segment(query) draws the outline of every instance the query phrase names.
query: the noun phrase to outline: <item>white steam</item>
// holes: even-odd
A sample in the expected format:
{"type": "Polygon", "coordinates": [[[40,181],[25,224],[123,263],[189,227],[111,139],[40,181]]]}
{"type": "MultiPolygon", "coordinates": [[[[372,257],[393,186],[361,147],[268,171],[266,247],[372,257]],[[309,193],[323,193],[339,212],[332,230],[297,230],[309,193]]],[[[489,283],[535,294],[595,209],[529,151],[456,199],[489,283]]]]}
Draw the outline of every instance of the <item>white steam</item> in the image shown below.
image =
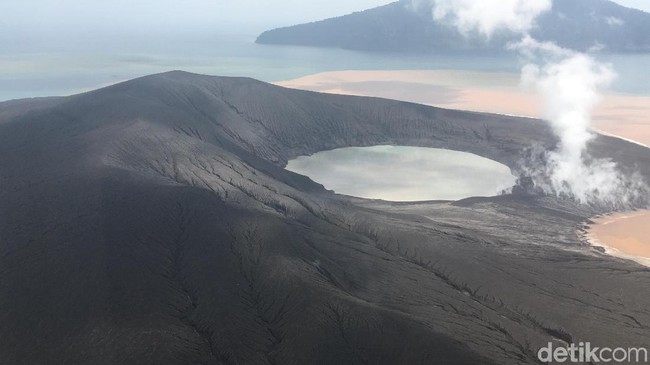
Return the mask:
{"type": "Polygon", "coordinates": [[[601,64],[586,54],[574,54],[542,67],[532,64],[524,67],[522,78],[524,84],[535,87],[541,96],[544,103],[543,110],[543,117],[550,122],[554,132],[559,138],[558,150],[547,153],[551,186],[557,193],[568,194],[573,193],[578,200],[585,202],[596,200],[617,190],[619,183],[618,175],[614,164],[606,161],[594,161],[587,167],[584,154],[588,144],[596,136],[590,131],[592,111],[601,100],[600,91],[606,89],[616,77],[611,66],[601,64]]]}
{"type": "Polygon", "coordinates": [[[593,110],[602,99],[602,91],[608,88],[617,76],[611,65],[600,63],[589,55],[568,51],[550,43],[542,43],[526,38],[517,47],[529,55],[537,53],[547,62],[542,66],[531,63],[525,66],[522,72],[522,80],[524,84],[535,88],[543,101],[543,116],[550,124],[559,141],[558,149],[546,153],[546,163],[543,167],[529,168],[528,172],[534,179],[537,186],[549,193],[572,197],[585,204],[606,204],[612,206],[632,204],[638,197],[644,185],[637,175],[627,179],[619,172],[616,164],[608,159],[591,159],[587,152],[589,142],[596,137],[591,128],[593,110]]]}
{"type": "MultiPolygon", "coordinates": [[[[601,63],[591,56],[564,49],[551,42],[539,42],[528,36],[537,17],[552,8],[551,0],[428,0],[435,20],[449,20],[463,35],[475,30],[489,38],[498,30],[508,30],[522,35],[522,40],[509,48],[517,50],[530,61],[522,70],[522,80],[524,84],[534,88],[543,99],[543,116],[550,124],[559,141],[556,151],[545,151],[540,161],[529,161],[523,168],[537,186],[547,193],[573,198],[585,204],[629,205],[639,198],[642,191],[646,190],[645,184],[637,174],[628,178],[623,176],[614,162],[608,159],[595,159],[588,155],[588,144],[596,137],[591,128],[592,112],[602,98],[602,92],[608,88],[617,76],[611,65],[601,63]]],[[[413,0],[415,6],[421,6],[421,0],[413,0]]]]}

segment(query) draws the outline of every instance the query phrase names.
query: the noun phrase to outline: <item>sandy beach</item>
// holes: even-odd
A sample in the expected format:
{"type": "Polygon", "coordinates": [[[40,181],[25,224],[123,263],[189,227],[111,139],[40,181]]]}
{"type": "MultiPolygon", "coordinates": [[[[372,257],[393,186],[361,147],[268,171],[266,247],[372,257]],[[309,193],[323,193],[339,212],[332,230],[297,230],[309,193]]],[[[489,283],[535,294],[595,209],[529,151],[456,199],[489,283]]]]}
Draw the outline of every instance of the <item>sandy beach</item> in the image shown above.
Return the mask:
{"type": "Polygon", "coordinates": [[[590,228],[587,237],[592,244],[604,248],[608,254],[619,257],[636,261],[646,266],[650,266],[650,210],[610,215],[594,219],[594,224],[590,228]]]}
{"type": "MultiPolygon", "coordinates": [[[[447,108],[531,117],[541,117],[541,107],[533,90],[528,90],[521,86],[519,75],[508,73],[492,73],[446,70],[432,71],[346,71],[322,73],[278,83],[282,86],[320,92],[353,95],[379,97],[412,102],[447,108]]],[[[608,216],[596,219],[587,236],[593,245],[602,247],[611,255],[632,260],[650,267],[650,210],[608,216]]],[[[607,94],[595,111],[593,123],[594,129],[604,134],[615,136],[646,146],[650,146],[650,96],[607,94]]]]}
{"type": "MultiPolygon", "coordinates": [[[[510,73],[493,73],[447,70],[435,71],[343,71],[322,73],[277,83],[280,86],[328,93],[380,97],[412,102],[447,108],[533,117],[541,117],[541,109],[534,91],[521,86],[519,75],[510,73]]],[[[594,113],[594,128],[604,133],[621,137],[648,146],[650,141],[650,96],[607,94],[594,113]]]]}

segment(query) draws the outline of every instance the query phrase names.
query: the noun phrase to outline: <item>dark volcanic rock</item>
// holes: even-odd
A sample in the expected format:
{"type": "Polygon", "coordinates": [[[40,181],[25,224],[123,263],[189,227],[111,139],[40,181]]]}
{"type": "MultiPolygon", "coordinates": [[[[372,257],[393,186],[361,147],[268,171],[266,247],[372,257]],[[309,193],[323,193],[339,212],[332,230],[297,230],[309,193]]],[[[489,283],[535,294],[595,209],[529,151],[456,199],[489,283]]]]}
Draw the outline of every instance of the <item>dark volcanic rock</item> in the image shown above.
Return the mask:
{"type": "MultiPolygon", "coordinates": [[[[361,12],[317,22],[276,29],[265,32],[258,37],[257,42],[263,44],[284,44],[321,47],[331,47],[367,51],[398,52],[490,51],[503,51],[508,43],[519,40],[521,36],[505,31],[495,34],[490,40],[478,34],[463,35],[448,23],[433,21],[430,7],[424,6],[414,12],[410,5],[412,0],[403,0],[391,4],[361,12]]],[[[634,9],[629,9],[607,0],[554,0],[552,11],[539,17],[536,28],[531,31],[534,38],[544,41],[552,41],[563,47],[581,51],[586,51],[594,47],[603,47],[606,52],[650,52],[650,14],[634,9]]]]}
{"type": "MultiPolygon", "coordinates": [[[[0,360],[11,364],[534,364],[536,350],[550,341],[589,341],[598,345],[643,345],[650,336],[650,272],[637,264],[609,257],[582,244],[576,233],[587,217],[600,210],[537,195],[474,199],[452,204],[440,202],[397,204],[337,196],[307,178],[282,170],[287,159],[331,148],[386,143],[450,148],[478,153],[515,167],[520,152],[533,143],[555,144],[544,123],[533,120],[445,110],[380,99],[326,95],[286,89],[247,79],[210,77],[174,72],[131,81],[90,93],[53,100],[0,104],[0,219],[0,360]],[[492,138],[480,138],[487,127],[492,138]]],[[[644,177],[650,176],[650,151],[620,140],[602,137],[593,145],[593,153],[613,155],[623,167],[643,166],[644,177]]]]}

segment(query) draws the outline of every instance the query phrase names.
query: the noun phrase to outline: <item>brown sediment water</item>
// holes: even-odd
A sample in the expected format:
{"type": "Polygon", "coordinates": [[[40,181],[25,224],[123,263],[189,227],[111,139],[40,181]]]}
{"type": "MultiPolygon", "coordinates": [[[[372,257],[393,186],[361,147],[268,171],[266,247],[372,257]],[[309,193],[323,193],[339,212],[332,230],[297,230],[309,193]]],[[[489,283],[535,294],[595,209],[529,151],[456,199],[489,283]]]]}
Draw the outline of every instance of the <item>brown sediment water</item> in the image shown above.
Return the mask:
{"type": "MultiPolygon", "coordinates": [[[[534,91],[521,87],[519,75],[510,73],[496,73],[450,70],[424,71],[342,71],[322,73],[282,82],[276,84],[287,87],[329,93],[379,97],[425,104],[446,108],[532,117],[541,117],[541,108],[534,91]]],[[[606,134],[623,138],[646,146],[650,144],[650,96],[607,94],[595,111],[593,123],[595,129],[606,134]]]]}
{"type": "Polygon", "coordinates": [[[607,253],[622,258],[633,260],[646,266],[650,266],[650,210],[633,212],[621,213],[609,215],[594,219],[594,224],[590,226],[587,237],[592,245],[604,248],[607,253]]]}

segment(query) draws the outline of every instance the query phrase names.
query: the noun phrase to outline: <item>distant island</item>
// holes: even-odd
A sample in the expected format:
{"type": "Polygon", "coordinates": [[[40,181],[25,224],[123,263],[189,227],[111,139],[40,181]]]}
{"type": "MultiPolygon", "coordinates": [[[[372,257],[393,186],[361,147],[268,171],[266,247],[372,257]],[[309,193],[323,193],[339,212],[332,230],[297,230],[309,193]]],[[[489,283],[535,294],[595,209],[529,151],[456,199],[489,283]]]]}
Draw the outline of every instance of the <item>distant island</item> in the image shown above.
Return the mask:
{"type": "MultiPolygon", "coordinates": [[[[409,0],[402,0],[372,9],[326,20],[271,30],[262,33],[255,42],[262,44],[291,45],[322,47],[331,47],[362,51],[423,53],[445,51],[494,51],[503,49],[505,45],[517,39],[518,35],[505,31],[497,34],[489,40],[478,34],[463,35],[450,25],[434,21],[428,6],[413,10],[409,0]]],[[[536,39],[554,42],[563,47],[579,51],[585,51],[596,48],[608,52],[638,53],[650,51],[650,14],[634,9],[627,8],[607,0],[554,0],[552,10],[539,18],[532,34],[536,39]]]]}

